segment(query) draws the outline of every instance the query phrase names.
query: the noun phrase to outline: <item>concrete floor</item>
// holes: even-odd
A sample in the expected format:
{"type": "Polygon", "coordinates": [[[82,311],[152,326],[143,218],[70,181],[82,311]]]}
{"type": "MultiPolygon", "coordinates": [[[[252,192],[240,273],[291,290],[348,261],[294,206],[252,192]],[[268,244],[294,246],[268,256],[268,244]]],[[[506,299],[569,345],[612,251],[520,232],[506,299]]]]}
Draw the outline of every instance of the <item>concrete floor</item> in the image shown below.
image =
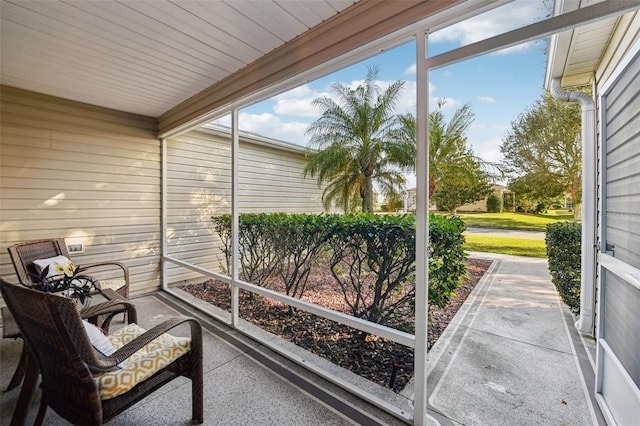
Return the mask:
{"type": "MultiPolygon", "coordinates": [[[[605,425],[593,396],[593,341],[579,336],[573,327],[574,318],[561,302],[551,282],[545,259],[473,253],[472,257],[490,259],[494,262],[428,355],[429,425],[551,425],[605,425]]],[[[276,354],[259,343],[200,313],[196,313],[202,324],[204,333],[205,425],[284,425],[403,424],[400,420],[276,354]]],[[[188,379],[175,380],[112,421],[115,425],[144,424],[155,425],[188,424],[190,417],[190,387],[188,379]]],[[[147,329],[169,317],[195,311],[164,292],[135,299],[141,325],[147,329]]],[[[4,339],[0,343],[0,388],[6,387],[18,358],[22,342],[4,339]]],[[[20,390],[16,389],[0,395],[0,425],[8,425],[20,390]]],[[[412,398],[412,384],[402,392],[389,397],[378,388],[380,398],[408,407],[412,398]]],[[[45,421],[47,425],[67,424],[49,409],[45,421]]],[[[36,394],[30,410],[28,422],[33,422],[39,398],[36,394]]],[[[313,359],[307,352],[303,359],[313,359]]],[[[356,376],[360,382],[372,383],[356,376]]]]}
{"type": "MultiPolygon", "coordinates": [[[[205,391],[205,425],[295,425],[404,424],[402,422],[373,406],[297,366],[248,338],[215,321],[200,318],[203,328],[204,373],[205,391]]],[[[179,377],[110,422],[114,425],[169,425],[189,424],[191,416],[190,381],[179,377]]],[[[147,330],[169,317],[185,313],[173,308],[185,306],[174,301],[165,303],[172,298],[160,294],[134,299],[138,312],[139,324],[147,330]]],[[[0,343],[0,388],[5,389],[17,364],[22,344],[20,340],[3,339],[0,343]]],[[[9,392],[3,392],[0,396],[0,425],[9,425],[19,393],[20,387],[9,392]]],[[[64,425],[69,424],[48,408],[44,425],[64,425]]],[[[40,398],[39,389],[31,402],[27,424],[33,424],[40,398]]],[[[177,335],[188,335],[188,327],[171,333],[177,335]]],[[[116,330],[120,326],[115,320],[110,329],[116,330]]]]}

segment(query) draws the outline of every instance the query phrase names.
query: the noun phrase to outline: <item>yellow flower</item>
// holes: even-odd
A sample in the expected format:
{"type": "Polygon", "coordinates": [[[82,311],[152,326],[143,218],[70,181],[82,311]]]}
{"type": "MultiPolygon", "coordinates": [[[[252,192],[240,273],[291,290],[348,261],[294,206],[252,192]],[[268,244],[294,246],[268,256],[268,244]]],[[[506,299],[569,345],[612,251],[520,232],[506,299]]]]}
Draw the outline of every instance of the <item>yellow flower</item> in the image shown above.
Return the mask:
{"type": "Polygon", "coordinates": [[[75,267],[73,263],[69,260],[66,264],[56,263],[55,266],[55,270],[57,274],[63,274],[67,276],[73,276],[74,271],[75,267]]]}

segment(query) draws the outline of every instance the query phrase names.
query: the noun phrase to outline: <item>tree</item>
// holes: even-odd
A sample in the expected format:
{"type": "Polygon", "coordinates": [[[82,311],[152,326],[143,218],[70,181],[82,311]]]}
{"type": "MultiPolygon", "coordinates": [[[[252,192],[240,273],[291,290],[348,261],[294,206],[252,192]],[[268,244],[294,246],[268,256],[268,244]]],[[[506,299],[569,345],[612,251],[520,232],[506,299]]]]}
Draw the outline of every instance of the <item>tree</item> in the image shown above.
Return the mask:
{"type": "Polygon", "coordinates": [[[322,198],[325,209],[336,203],[346,211],[352,211],[360,205],[365,212],[373,212],[373,187],[374,181],[383,194],[393,194],[407,182],[402,174],[415,168],[415,140],[399,139],[392,136],[399,126],[398,116],[394,112],[405,81],[400,80],[393,83],[384,90],[377,84],[379,69],[375,66],[369,68],[365,82],[354,89],[339,83],[332,83],[331,91],[338,98],[324,97],[315,99],[312,104],[322,110],[322,115],[307,128],[306,134],[311,136],[308,157],[303,173],[317,178],[318,185],[327,182],[322,198]]]}
{"type": "Polygon", "coordinates": [[[574,218],[580,219],[581,189],[581,125],[580,108],[577,104],[558,101],[546,92],[529,110],[519,116],[517,120],[511,123],[511,128],[506,136],[500,149],[505,158],[505,163],[519,176],[526,177],[525,181],[536,186],[528,191],[516,191],[516,196],[526,192],[543,197],[554,198],[565,192],[570,193],[574,201],[574,218]]]}
{"type": "Polygon", "coordinates": [[[437,190],[432,198],[436,203],[439,210],[445,210],[451,213],[455,214],[460,206],[481,200],[488,196],[491,192],[488,176],[472,158],[467,158],[469,163],[466,169],[462,173],[455,170],[451,170],[439,180],[437,190]]]}
{"type": "Polygon", "coordinates": [[[515,195],[516,201],[516,205],[522,212],[529,213],[535,211],[537,206],[542,204],[549,205],[556,201],[558,197],[564,193],[564,187],[556,183],[548,182],[544,176],[533,174],[526,174],[526,175],[515,178],[509,182],[508,187],[515,195]]]}
{"type": "MultiPolygon", "coordinates": [[[[469,200],[457,205],[456,208],[463,204],[476,201],[476,190],[481,189],[486,180],[493,175],[489,170],[501,172],[497,166],[474,155],[472,150],[467,146],[467,139],[466,132],[473,122],[474,116],[469,103],[456,110],[448,122],[442,110],[445,104],[445,100],[438,100],[437,109],[429,113],[429,197],[435,196],[441,190],[448,192],[442,196],[451,199],[451,197],[469,200]],[[471,186],[479,185],[475,190],[467,191],[462,191],[460,185],[464,182],[471,186]],[[441,187],[446,182],[450,189],[441,187]]],[[[414,115],[407,114],[400,117],[401,127],[395,137],[416,140],[416,120],[414,115]]]]}

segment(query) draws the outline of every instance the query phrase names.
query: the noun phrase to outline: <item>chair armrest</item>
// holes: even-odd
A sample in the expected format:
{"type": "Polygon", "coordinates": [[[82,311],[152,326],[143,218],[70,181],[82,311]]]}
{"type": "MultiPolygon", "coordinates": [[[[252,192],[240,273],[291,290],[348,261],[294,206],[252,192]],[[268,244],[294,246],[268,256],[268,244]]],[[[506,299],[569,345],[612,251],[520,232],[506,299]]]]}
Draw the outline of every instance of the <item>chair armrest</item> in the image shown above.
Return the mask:
{"type": "Polygon", "coordinates": [[[191,331],[191,350],[198,354],[201,354],[202,348],[202,331],[200,323],[195,318],[189,317],[181,316],[169,319],[147,331],[126,344],[108,357],[100,358],[95,366],[89,366],[101,370],[106,370],[111,369],[130,357],[139,350],[152,341],[161,335],[181,324],[189,323],[191,331]]]}
{"type": "MultiPolygon", "coordinates": [[[[122,271],[125,284],[123,293],[119,293],[124,297],[128,299],[129,295],[129,272],[128,268],[124,263],[116,261],[106,261],[104,262],[97,262],[79,265],[79,270],[82,274],[86,272],[97,267],[106,266],[115,266],[119,267],[122,271]]],[[[95,280],[96,286],[97,288],[101,288],[100,283],[101,280],[95,280]]],[[[117,291],[119,292],[123,289],[121,288],[117,291]]]]}
{"type": "Polygon", "coordinates": [[[137,312],[134,304],[126,300],[120,299],[115,299],[113,300],[109,300],[105,302],[94,305],[84,309],[80,313],[82,318],[87,319],[103,315],[107,315],[113,313],[119,313],[126,309],[128,316],[128,322],[133,323],[137,322],[137,312]]]}
{"type": "Polygon", "coordinates": [[[89,269],[101,266],[118,266],[123,272],[125,281],[128,285],[129,281],[129,272],[128,268],[124,263],[115,261],[109,261],[105,262],[97,262],[79,265],[80,272],[83,273],[89,269]]]}

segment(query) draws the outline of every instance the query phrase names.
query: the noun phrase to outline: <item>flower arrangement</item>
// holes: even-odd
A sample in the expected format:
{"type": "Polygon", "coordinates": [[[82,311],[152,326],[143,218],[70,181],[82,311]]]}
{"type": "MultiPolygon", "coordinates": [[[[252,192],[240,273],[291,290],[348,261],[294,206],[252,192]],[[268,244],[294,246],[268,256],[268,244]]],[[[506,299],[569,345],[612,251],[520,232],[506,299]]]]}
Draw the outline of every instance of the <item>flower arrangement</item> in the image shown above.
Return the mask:
{"type": "Polygon", "coordinates": [[[41,271],[39,275],[32,274],[39,283],[40,290],[46,292],[61,292],[66,296],[74,298],[78,300],[80,304],[84,304],[86,299],[91,297],[91,294],[96,291],[96,286],[93,278],[86,275],[81,275],[83,268],[76,266],[70,261],[65,264],[56,263],[54,267],[55,269],[55,275],[49,275],[50,265],[45,266],[41,271]]]}

